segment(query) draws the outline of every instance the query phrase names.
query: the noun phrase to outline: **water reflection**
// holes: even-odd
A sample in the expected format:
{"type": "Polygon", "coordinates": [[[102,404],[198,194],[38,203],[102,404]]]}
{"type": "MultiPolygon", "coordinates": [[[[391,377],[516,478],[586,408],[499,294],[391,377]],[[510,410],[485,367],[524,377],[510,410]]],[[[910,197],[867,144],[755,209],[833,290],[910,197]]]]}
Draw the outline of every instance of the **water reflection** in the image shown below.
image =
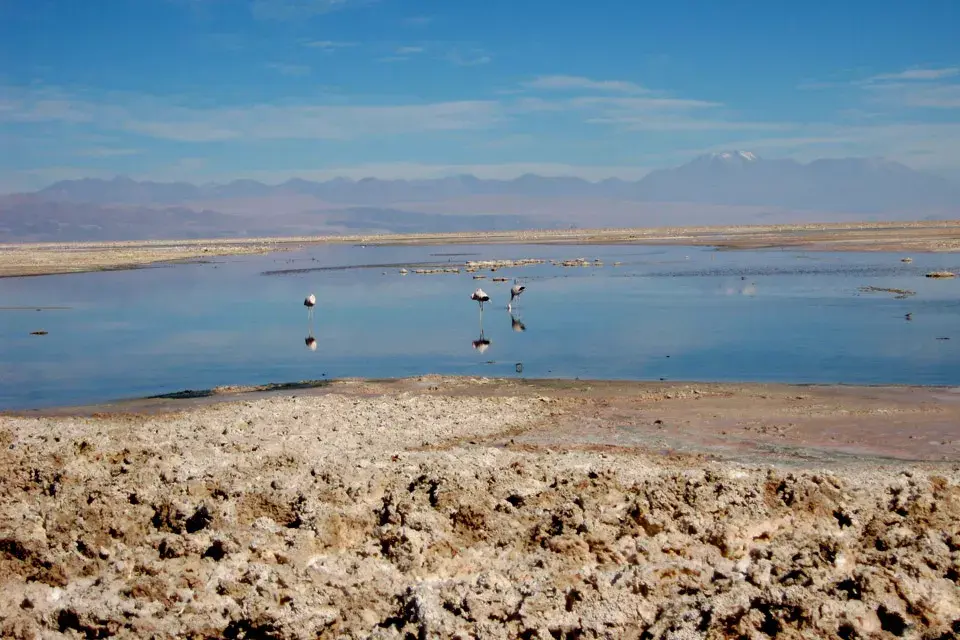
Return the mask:
{"type": "Polygon", "coordinates": [[[516,332],[522,332],[526,331],[526,327],[524,323],[514,314],[510,312],[511,325],[511,329],[516,332]]]}
{"type": "MultiPolygon", "coordinates": [[[[314,326],[313,307],[308,305],[308,334],[304,341],[306,346],[309,350],[314,351],[317,349],[317,341],[314,336],[314,326]]],[[[311,298],[313,297],[311,293],[311,298]]]]}
{"type": "Polygon", "coordinates": [[[485,338],[482,330],[479,339],[472,341],[472,345],[474,349],[481,353],[483,353],[490,347],[491,341],[485,338]]]}
{"type": "MultiPolygon", "coordinates": [[[[480,334],[477,340],[472,341],[472,345],[474,349],[481,353],[483,353],[490,347],[491,341],[485,338],[483,326],[483,302],[488,301],[490,297],[484,295],[487,300],[479,300],[480,304],[479,317],[479,328],[480,334]]],[[[483,293],[481,289],[477,289],[478,292],[483,293]]]]}

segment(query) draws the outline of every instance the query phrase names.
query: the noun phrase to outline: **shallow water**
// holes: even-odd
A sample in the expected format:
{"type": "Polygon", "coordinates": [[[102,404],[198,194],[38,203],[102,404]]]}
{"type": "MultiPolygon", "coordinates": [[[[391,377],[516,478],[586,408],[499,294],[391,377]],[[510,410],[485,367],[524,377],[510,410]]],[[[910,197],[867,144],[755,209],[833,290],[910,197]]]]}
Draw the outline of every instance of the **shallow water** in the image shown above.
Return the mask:
{"type": "Polygon", "coordinates": [[[88,403],[218,386],[354,376],[395,377],[432,373],[471,375],[618,379],[960,385],[960,280],[931,280],[922,276],[931,269],[960,269],[960,255],[916,254],[912,263],[900,263],[901,254],[800,252],[791,250],[727,251],[691,247],[507,245],[455,247],[381,247],[317,246],[301,252],[217,259],[214,263],[167,266],[128,271],[0,279],[0,332],[0,409],[88,403]],[[399,275],[399,266],[339,268],[360,265],[434,264],[460,267],[466,259],[600,257],[603,267],[560,267],[549,264],[503,269],[478,282],[469,274],[399,275]],[[505,309],[511,282],[493,283],[492,276],[520,277],[528,287],[512,317],[505,309]],[[486,351],[474,349],[481,330],[479,308],[468,296],[479,284],[493,297],[481,318],[486,351]],[[917,294],[900,300],[885,292],[862,293],[862,286],[910,289],[917,294]],[[313,291],[319,302],[311,328],[301,300],[313,291]],[[305,338],[312,332],[317,350],[307,349],[305,338]],[[28,310],[59,305],[69,309],[28,310]],[[49,335],[29,335],[40,328],[49,335]]]}

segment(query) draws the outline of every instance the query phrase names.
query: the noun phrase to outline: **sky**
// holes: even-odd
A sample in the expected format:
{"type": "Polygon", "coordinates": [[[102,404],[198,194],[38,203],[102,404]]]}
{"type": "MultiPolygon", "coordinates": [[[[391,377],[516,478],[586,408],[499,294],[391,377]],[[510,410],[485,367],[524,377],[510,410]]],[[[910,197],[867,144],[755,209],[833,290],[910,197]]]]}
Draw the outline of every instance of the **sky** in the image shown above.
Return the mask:
{"type": "Polygon", "coordinates": [[[805,161],[821,157],[881,156],[960,180],[960,1],[857,0],[780,3],[741,0],[650,2],[627,0],[159,0],[0,0],[0,193],[36,189],[61,179],[126,175],[139,179],[203,182],[250,178],[276,184],[292,177],[323,179],[335,177],[425,178],[464,173],[508,179],[525,173],[630,179],[718,150],[746,149],[762,157],[790,157],[805,161]]]}

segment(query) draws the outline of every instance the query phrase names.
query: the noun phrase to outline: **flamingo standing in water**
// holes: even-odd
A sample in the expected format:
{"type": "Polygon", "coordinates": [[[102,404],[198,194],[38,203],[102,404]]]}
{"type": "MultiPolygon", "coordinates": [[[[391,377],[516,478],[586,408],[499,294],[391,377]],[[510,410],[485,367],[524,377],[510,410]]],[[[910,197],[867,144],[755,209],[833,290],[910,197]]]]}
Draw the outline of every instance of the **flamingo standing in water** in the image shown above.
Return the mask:
{"type": "Polygon", "coordinates": [[[305,343],[308,349],[315,351],[317,347],[317,342],[313,335],[313,326],[312,324],[314,308],[316,304],[316,297],[312,292],[304,300],[303,304],[307,308],[309,325],[308,326],[308,335],[305,339],[305,343]]]}
{"type": "Polygon", "coordinates": [[[525,290],[525,285],[520,284],[518,280],[515,280],[513,285],[511,288],[511,297],[507,307],[508,311],[512,310],[512,304],[514,299],[519,299],[519,297],[525,290]]]}
{"type": "Polygon", "coordinates": [[[490,296],[480,288],[477,288],[471,296],[471,299],[477,301],[479,304],[482,313],[484,303],[490,301],[490,296]]]}
{"type": "Polygon", "coordinates": [[[474,348],[482,354],[490,346],[490,341],[485,338],[483,330],[483,304],[490,301],[490,296],[480,288],[477,288],[471,296],[471,299],[478,302],[480,309],[480,335],[479,339],[472,342],[474,348]]]}

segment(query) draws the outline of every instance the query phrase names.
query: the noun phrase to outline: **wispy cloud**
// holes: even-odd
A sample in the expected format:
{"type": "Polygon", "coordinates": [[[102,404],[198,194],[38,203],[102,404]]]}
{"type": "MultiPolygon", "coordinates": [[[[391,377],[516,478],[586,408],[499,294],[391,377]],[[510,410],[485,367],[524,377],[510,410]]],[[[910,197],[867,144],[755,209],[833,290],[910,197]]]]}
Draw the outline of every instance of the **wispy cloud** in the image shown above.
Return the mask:
{"type": "Polygon", "coordinates": [[[11,91],[0,87],[0,92],[5,98],[0,104],[0,122],[50,122],[83,123],[101,131],[120,131],[153,138],[197,143],[234,140],[301,139],[348,140],[371,136],[399,135],[413,133],[480,129],[492,126],[504,116],[502,107],[497,101],[473,100],[410,104],[380,105],[352,104],[309,104],[289,105],[255,104],[213,108],[186,106],[174,99],[135,94],[111,94],[95,100],[73,96],[59,90],[48,89],[11,91]],[[56,108],[50,106],[50,95],[57,95],[56,108]]]}
{"type": "Polygon", "coordinates": [[[510,103],[510,109],[519,112],[571,112],[576,114],[587,124],[612,126],[624,131],[691,131],[778,130],[790,127],[780,123],[742,121],[724,117],[717,111],[725,105],[717,102],[683,98],[647,96],[639,97],[587,95],[553,100],[540,97],[524,97],[510,103]]]}
{"type": "Polygon", "coordinates": [[[406,18],[402,21],[404,25],[411,27],[424,27],[435,21],[435,17],[428,15],[422,15],[418,16],[414,16],[406,18]]]}
{"type": "Polygon", "coordinates": [[[852,77],[851,69],[844,73],[841,77],[827,80],[808,79],[798,83],[797,88],[801,90],[820,90],[841,88],[881,86],[892,83],[913,82],[919,83],[942,80],[960,76],[960,67],[945,67],[941,68],[917,68],[900,71],[865,76],[861,73],[858,77],[852,77]]]}
{"type": "Polygon", "coordinates": [[[903,109],[953,109],[960,108],[960,67],[916,68],[893,72],[870,75],[865,77],[836,81],[807,81],[799,85],[797,89],[808,90],[845,89],[855,91],[853,99],[859,99],[869,105],[903,109]]]}
{"type": "Polygon", "coordinates": [[[885,104],[913,108],[951,109],[960,108],[960,83],[945,84],[941,83],[919,85],[915,83],[897,82],[888,84],[870,85],[868,88],[874,100],[885,104]]]}
{"type": "Polygon", "coordinates": [[[319,49],[325,51],[335,51],[339,49],[354,47],[359,44],[355,42],[324,40],[316,40],[312,41],[304,42],[304,46],[311,48],[319,49]]]}
{"type": "Polygon", "coordinates": [[[142,149],[126,148],[94,147],[80,150],[75,154],[82,157],[99,158],[119,157],[137,155],[143,153],[142,149]]]}
{"type": "Polygon", "coordinates": [[[492,56],[480,51],[475,51],[467,53],[461,53],[460,51],[454,50],[447,54],[446,59],[453,64],[459,66],[475,66],[484,65],[492,62],[492,56]]]}
{"type": "Polygon", "coordinates": [[[274,20],[281,21],[306,19],[318,15],[349,8],[353,8],[374,3],[377,0],[251,0],[250,9],[254,18],[261,20],[274,20]]]}
{"type": "Polygon", "coordinates": [[[235,52],[243,50],[247,43],[243,35],[232,33],[211,33],[203,36],[203,40],[217,48],[227,51],[235,52]]]}
{"type": "Polygon", "coordinates": [[[614,80],[593,80],[585,77],[564,75],[548,75],[538,77],[524,85],[530,89],[569,91],[597,91],[634,94],[649,92],[645,88],[633,82],[614,80]]]}
{"type": "Polygon", "coordinates": [[[649,167],[602,165],[585,165],[544,162],[529,162],[474,164],[435,164],[411,162],[371,163],[339,166],[321,169],[308,169],[297,171],[259,171],[245,172],[241,176],[231,175],[230,179],[240,177],[258,180],[267,183],[279,183],[294,177],[310,180],[327,180],[340,177],[354,179],[377,177],[384,179],[426,179],[447,177],[468,174],[484,179],[512,179],[527,174],[546,176],[578,176],[590,180],[598,180],[614,177],[625,179],[637,179],[650,171],[649,167]]]}
{"type": "Polygon", "coordinates": [[[627,131],[733,131],[741,130],[766,131],[776,131],[792,128],[791,124],[750,121],[743,121],[697,118],[673,115],[639,114],[631,116],[601,117],[587,119],[586,122],[593,124],[615,125],[627,131]]]}
{"type": "Polygon", "coordinates": [[[869,92],[869,99],[891,106],[897,106],[906,108],[947,109],[960,108],[960,67],[945,67],[941,68],[913,69],[892,73],[874,75],[858,83],[865,91],[869,92]]]}
{"type": "Polygon", "coordinates": [[[46,87],[33,87],[26,89],[19,87],[0,87],[0,121],[27,123],[34,122],[55,121],[71,123],[91,122],[93,116],[85,103],[56,88],[46,87]]]}
{"type": "Polygon", "coordinates": [[[722,103],[702,100],[664,97],[624,98],[588,96],[570,99],[572,105],[580,107],[597,106],[610,110],[614,110],[624,113],[634,113],[642,111],[663,110],[685,110],[710,108],[723,106],[722,103]]]}
{"type": "Polygon", "coordinates": [[[868,79],[868,81],[917,81],[936,80],[953,77],[960,75],[960,67],[946,67],[948,68],[928,69],[911,69],[899,72],[875,75],[868,79]]]}
{"type": "Polygon", "coordinates": [[[377,59],[378,62],[387,63],[394,63],[407,61],[412,57],[420,54],[426,51],[426,48],[422,46],[402,46],[395,49],[392,55],[382,57],[377,59]]]}
{"type": "Polygon", "coordinates": [[[795,87],[799,90],[804,91],[813,91],[824,90],[842,87],[849,87],[854,83],[847,81],[831,81],[803,80],[795,87]]]}
{"type": "Polygon", "coordinates": [[[305,65],[278,63],[266,63],[265,67],[275,71],[281,75],[297,77],[298,76],[302,77],[311,74],[311,68],[305,65]]]}

